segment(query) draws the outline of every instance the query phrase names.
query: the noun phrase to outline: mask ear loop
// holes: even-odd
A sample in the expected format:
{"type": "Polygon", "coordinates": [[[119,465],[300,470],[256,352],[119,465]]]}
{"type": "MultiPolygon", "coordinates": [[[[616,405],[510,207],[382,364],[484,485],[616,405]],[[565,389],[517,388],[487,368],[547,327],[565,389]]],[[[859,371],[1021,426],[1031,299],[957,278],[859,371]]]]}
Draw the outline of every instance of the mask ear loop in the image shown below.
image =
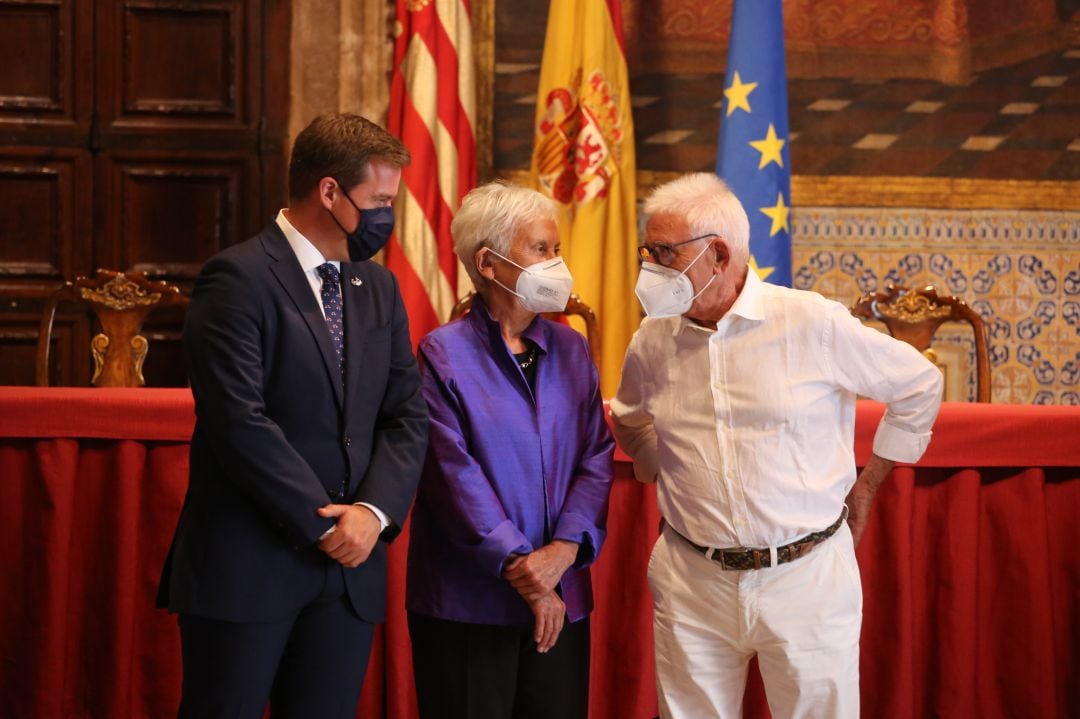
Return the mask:
{"type": "Polygon", "coordinates": [[[697,299],[711,284],[716,277],[715,273],[710,279],[691,299],[691,303],[697,299]]]}
{"type": "MultiPolygon", "coordinates": [[[[686,274],[689,270],[705,253],[712,245],[710,242],[687,266],[680,274],[680,276],[686,276],[686,274]]],[[[715,279],[717,275],[713,274],[710,279],[698,292],[694,294],[690,301],[692,303],[710,286],[715,279]]]]}
{"type": "Polygon", "coordinates": [[[509,258],[502,255],[496,251],[489,247],[484,248],[501,259],[508,262],[523,271],[527,270],[526,269],[509,258]]]}
{"type": "MultiPolygon", "coordinates": [[[[484,249],[505,261],[524,271],[525,268],[523,268],[512,260],[501,255],[501,254],[489,247],[485,247],[484,249]]],[[[525,296],[507,287],[500,282],[493,276],[492,281],[505,290],[516,297],[523,300],[525,299],[525,296]]]]}
{"type": "Polygon", "coordinates": [[[689,270],[705,253],[712,245],[710,243],[705,246],[693,260],[688,264],[686,268],[679,273],[682,276],[686,276],[685,275],[689,270]]]}
{"type": "Polygon", "coordinates": [[[358,213],[358,220],[356,226],[352,232],[347,231],[334,214],[333,211],[328,208],[326,209],[335,223],[346,236],[352,235],[358,232],[363,226],[363,212],[356,204],[345,190],[343,185],[334,178],[332,178],[335,183],[340,194],[345,197],[348,201],[358,213]]]}

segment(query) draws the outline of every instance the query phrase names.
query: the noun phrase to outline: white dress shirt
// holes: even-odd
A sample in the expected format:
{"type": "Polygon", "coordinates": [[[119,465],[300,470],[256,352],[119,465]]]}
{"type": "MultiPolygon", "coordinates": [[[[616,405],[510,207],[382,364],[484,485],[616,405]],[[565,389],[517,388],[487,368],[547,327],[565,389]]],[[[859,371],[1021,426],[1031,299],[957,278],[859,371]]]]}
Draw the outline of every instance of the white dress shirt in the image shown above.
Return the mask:
{"type": "Polygon", "coordinates": [[[325,320],[325,310],[321,294],[323,281],[316,268],[328,262],[340,272],[340,261],[327,261],[320,251],[288,221],[283,208],[277,215],[275,221],[279,228],[285,236],[297,259],[312,290],[325,320]]]}
{"type": "MultiPolygon", "coordinates": [[[[307,279],[325,320],[325,310],[321,294],[323,281],[316,268],[328,262],[340,271],[340,262],[326,260],[320,251],[290,223],[283,208],[277,215],[275,219],[276,224],[285,236],[299,263],[307,279]]],[[[367,502],[359,502],[355,504],[369,508],[380,521],[381,530],[385,530],[390,524],[389,517],[381,510],[367,502]]],[[[320,537],[320,539],[327,536],[334,531],[334,526],[320,537]]]]}
{"type": "Polygon", "coordinates": [[[658,481],[658,502],[665,520],[679,533],[698,544],[715,547],[777,547],[829,526],[837,519],[856,476],[854,456],[855,399],[858,394],[888,404],[875,436],[873,453],[893,461],[916,462],[928,444],[942,396],[942,373],[911,346],[865,326],[844,307],[813,293],[765,284],[750,270],[741,294],[713,331],[683,317],[646,319],[629,345],[618,394],[610,404],[617,440],[635,460],[635,473],[641,481],[658,481]]]}

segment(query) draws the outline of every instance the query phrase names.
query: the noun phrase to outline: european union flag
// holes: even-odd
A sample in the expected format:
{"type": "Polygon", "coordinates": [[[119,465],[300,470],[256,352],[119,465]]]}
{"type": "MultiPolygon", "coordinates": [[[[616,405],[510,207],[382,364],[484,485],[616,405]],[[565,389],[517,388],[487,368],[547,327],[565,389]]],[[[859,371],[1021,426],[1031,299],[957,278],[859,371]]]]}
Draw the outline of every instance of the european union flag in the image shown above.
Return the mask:
{"type": "Polygon", "coordinates": [[[724,98],[719,137],[716,170],[742,202],[750,221],[751,264],[762,279],[780,285],[791,286],[790,191],[790,163],[785,56],[781,0],[734,0],[729,50],[723,90],[724,98]]]}

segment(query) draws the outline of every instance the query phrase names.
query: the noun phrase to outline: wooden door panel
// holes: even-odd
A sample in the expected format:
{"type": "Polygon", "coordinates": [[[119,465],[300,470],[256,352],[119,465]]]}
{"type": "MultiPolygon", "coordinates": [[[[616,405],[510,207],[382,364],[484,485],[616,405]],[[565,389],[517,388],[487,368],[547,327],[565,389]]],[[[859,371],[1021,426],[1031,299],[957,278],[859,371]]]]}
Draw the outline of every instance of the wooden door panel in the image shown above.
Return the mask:
{"type": "MultiPolygon", "coordinates": [[[[49,385],[88,385],[92,371],[92,362],[89,342],[90,336],[88,319],[78,315],[57,315],[53,328],[49,378],[49,385]]],[[[34,385],[39,314],[20,312],[0,315],[0,385],[34,385]]]]}
{"type": "Polygon", "coordinates": [[[124,115],[183,114],[236,116],[239,63],[235,52],[242,47],[235,18],[235,7],[163,8],[128,6],[124,16],[125,51],[130,60],[125,68],[122,99],[124,115]]]}
{"type": "MultiPolygon", "coordinates": [[[[260,0],[0,0],[0,382],[33,382],[38,314],[46,298],[61,282],[92,273],[96,267],[141,271],[173,281],[186,291],[203,263],[214,253],[254,234],[283,201],[288,94],[290,3],[260,0]],[[275,52],[263,52],[269,41],[275,52]]],[[[57,317],[52,379],[65,384],[87,385],[92,368],[88,352],[91,320],[66,307],[57,317]]],[[[182,384],[183,365],[179,344],[179,318],[156,319],[146,373],[150,384],[182,384]]]]}
{"type": "Polygon", "coordinates": [[[60,131],[87,131],[90,122],[92,77],[88,73],[92,16],[90,3],[71,0],[0,0],[0,130],[60,131]]]}
{"type": "Polygon", "coordinates": [[[65,50],[61,26],[68,15],[58,3],[16,4],[6,2],[0,5],[0,64],[12,68],[16,66],[16,59],[23,54],[29,54],[23,72],[6,72],[0,90],[0,102],[4,108],[52,111],[62,110],[65,104],[62,96],[61,79],[63,72],[65,50]]]}
{"type": "Polygon", "coordinates": [[[128,154],[104,156],[99,159],[98,185],[106,189],[104,202],[100,204],[102,233],[97,248],[96,265],[115,269],[144,271],[152,275],[175,279],[193,279],[207,258],[218,251],[251,235],[257,218],[253,211],[258,203],[257,161],[244,155],[190,157],[157,153],[153,155],[128,154]]]}
{"type": "Polygon", "coordinates": [[[90,200],[91,182],[89,152],[71,149],[51,150],[47,148],[0,148],[0,249],[0,280],[22,280],[44,282],[51,288],[64,280],[89,271],[89,242],[91,233],[90,200]]]}
{"type": "MultiPolygon", "coordinates": [[[[106,147],[115,144],[115,133],[147,132],[163,135],[166,144],[176,131],[246,134],[256,130],[261,86],[257,63],[261,50],[260,3],[249,0],[210,0],[198,3],[169,0],[120,0],[110,3],[99,3],[99,45],[112,43],[122,51],[98,54],[99,74],[108,80],[98,88],[101,141],[106,147]]],[[[200,141],[198,136],[186,140],[200,141]]]]}
{"type": "Polygon", "coordinates": [[[184,313],[179,307],[151,314],[140,333],[148,339],[149,347],[143,371],[147,386],[166,387],[180,387],[188,385],[187,368],[182,345],[182,330],[184,313]]]}

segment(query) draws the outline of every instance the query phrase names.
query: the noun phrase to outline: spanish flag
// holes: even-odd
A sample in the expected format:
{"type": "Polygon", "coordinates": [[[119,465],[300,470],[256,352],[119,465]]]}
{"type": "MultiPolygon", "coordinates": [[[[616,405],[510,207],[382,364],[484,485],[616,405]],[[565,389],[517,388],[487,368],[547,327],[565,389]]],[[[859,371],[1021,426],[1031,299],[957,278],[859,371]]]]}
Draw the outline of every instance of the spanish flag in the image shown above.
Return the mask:
{"type": "Polygon", "coordinates": [[[562,253],[574,277],[574,290],[596,313],[600,330],[600,346],[592,349],[600,364],[601,386],[604,396],[612,396],[617,388],[624,352],[639,322],[640,314],[632,299],[637,267],[636,181],[633,128],[627,68],[623,45],[620,0],[551,0],[539,83],[531,177],[537,188],[557,202],[562,214],[560,225],[562,253]]]}

